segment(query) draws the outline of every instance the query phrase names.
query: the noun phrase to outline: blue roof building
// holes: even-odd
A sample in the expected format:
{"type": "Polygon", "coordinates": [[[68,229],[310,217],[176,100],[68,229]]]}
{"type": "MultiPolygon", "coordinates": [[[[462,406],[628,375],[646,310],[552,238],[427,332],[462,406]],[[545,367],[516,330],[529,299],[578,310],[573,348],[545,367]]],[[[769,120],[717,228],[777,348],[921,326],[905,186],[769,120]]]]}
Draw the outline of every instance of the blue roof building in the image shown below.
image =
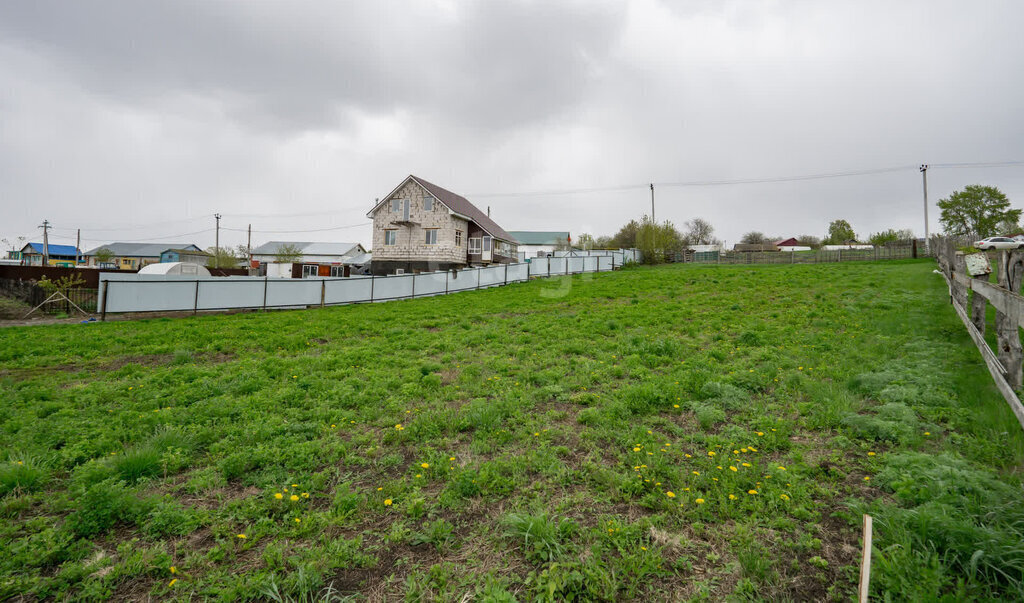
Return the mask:
{"type": "MultiPolygon", "coordinates": [[[[71,245],[49,244],[46,250],[48,254],[49,265],[61,265],[74,264],[76,260],[80,263],[84,263],[84,257],[81,253],[75,246],[71,245]]],[[[43,261],[44,247],[43,243],[34,243],[27,243],[21,250],[21,257],[24,262],[29,265],[43,265],[43,261]]]]}

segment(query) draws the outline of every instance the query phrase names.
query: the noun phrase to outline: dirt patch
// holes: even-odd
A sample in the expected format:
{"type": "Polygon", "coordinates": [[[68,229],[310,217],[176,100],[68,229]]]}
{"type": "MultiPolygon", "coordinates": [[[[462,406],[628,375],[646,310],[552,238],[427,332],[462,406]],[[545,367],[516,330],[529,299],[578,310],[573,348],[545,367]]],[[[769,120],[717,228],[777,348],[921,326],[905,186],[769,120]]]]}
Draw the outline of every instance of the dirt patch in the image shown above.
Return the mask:
{"type": "MultiPolygon", "coordinates": [[[[62,364],[48,366],[17,369],[0,369],[0,378],[7,377],[12,377],[16,379],[26,379],[42,375],[65,372],[74,373],[88,371],[101,371],[106,372],[118,370],[130,364],[146,367],[156,367],[168,365],[174,361],[175,354],[163,354],[122,356],[105,362],[86,362],[62,364]]],[[[213,354],[201,354],[193,357],[192,362],[207,364],[218,364],[233,360],[235,355],[224,352],[218,352],[213,354]]]]}

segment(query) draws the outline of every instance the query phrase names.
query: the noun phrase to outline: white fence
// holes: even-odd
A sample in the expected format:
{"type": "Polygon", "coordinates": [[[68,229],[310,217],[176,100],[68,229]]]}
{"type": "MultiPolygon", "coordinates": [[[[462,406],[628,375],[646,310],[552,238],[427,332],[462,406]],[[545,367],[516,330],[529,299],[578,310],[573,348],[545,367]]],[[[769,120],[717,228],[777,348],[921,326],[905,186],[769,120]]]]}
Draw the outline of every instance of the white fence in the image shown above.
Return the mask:
{"type": "Polygon", "coordinates": [[[356,276],[344,278],[316,278],[294,279],[259,277],[206,277],[101,273],[98,306],[104,318],[107,312],[157,312],[246,309],[291,308],[377,302],[432,296],[526,281],[530,278],[610,271],[635,258],[632,249],[600,256],[536,258],[527,263],[505,264],[459,270],[385,276],[356,276]]]}

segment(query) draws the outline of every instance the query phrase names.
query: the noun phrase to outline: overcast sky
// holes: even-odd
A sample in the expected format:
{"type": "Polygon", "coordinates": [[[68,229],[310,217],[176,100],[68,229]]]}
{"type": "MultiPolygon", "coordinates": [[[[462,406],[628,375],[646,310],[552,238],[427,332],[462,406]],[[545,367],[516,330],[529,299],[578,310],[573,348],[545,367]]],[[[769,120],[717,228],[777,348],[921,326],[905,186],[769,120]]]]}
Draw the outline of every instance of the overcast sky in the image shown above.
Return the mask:
{"type": "MultiPolygon", "coordinates": [[[[118,239],[213,244],[213,212],[223,213],[223,245],[245,243],[245,226],[253,224],[253,245],[272,240],[371,242],[366,211],[410,172],[467,197],[509,230],[562,230],[611,235],[625,222],[650,211],[649,181],[656,184],[656,218],[681,224],[692,217],[707,218],[730,245],[749,229],[780,235],[823,234],[830,219],[843,217],[862,235],[889,227],[923,231],[920,163],[1024,161],[1024,54],[1020,40],[1024,3],[1012,1],[754,2],[440,1],[388,2],[43,1],[0,3],[0,237],[42,240],[37,225],[47,218],[55,226],[51,242],[74,243],[74,228],[82,228],[83,249],[118,239]],[[658,186],[666,183],[768,178],[900,167],[900,171],[833,179],[713,186],[658,186]]],[[[1017,207],[1024,205],[1024,166],[997,168],[934,168],[928,172],[932,229],[938,227],[936,200],[972,182],[999,186],[1017,207]]]]}

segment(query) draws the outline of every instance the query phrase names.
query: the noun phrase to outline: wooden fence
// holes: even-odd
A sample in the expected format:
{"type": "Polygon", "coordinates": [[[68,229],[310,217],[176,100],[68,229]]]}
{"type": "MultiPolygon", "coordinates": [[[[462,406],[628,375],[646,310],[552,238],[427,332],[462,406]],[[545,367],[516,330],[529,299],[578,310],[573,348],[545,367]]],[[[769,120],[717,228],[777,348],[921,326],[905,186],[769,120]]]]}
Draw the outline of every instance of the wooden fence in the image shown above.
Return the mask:
{"type": "MultiPolygon", "coordinates": [[[[968,270],[967,254],[960,250],[965,240],[935,237],[931,242],[940,270],[948,285],[951,302],[982,355],[1000,391],[1024,429],[1024,409],[1016,392],[1022,385],[1024,355],[1020,337],[1020,327],[1024,326],[1024,298],[1019,294],[1024,273],[1024,251],[1002,251],[997,253],[997,283],[990,282],[990,273],[971,274],[968,270]],[[987,306],[990,302],[995,309],[996,351],[992,350],[985,338],[987,306]]],[[[990,265],[990,255],[979,253],[976,266],[990,265]]]]}
{"type": "Polygon", "coordinates": [[[869,249],[824,250],[798,251],[721,251],[716,254],[707,252],[697,253],[691,251],[672,254],[667,256],[667,261],[676,262],[711,264],[807,264],[830,263],[853,261],[873,261],[917,258],[931,256],[930,251],[923,245],[918,245],[914,242],[879,246],[869,249]]]}

